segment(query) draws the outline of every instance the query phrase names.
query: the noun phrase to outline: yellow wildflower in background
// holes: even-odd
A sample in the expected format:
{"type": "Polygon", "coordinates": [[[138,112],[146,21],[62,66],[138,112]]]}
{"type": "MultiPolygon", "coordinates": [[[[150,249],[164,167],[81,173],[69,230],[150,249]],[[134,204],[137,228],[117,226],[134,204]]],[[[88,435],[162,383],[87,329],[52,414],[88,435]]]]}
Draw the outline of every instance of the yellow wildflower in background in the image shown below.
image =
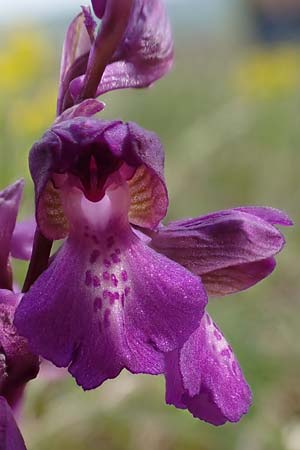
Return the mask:
{"type": "Polygon", "coordinates": [[[46,84],[39,84],[29,99],[23,96],[13,101],[8,110],[8,126],[10,134],[24,138],[37,138],[53,121],[55,117],[57,92],[57,83],[51,80],[46,84]]]}
{"type": "Polygon", "coordinates": [[[10,182],[20,173],[25,173],[28,177],[27,167],[28,149],[31,145],[53,121],[55,116],[58,79],[55,71],[58,66],[54,56],[56,50],[52,41],[43,30],[28,26],[19,28],[15,25],[12,32],[1,31],[0,58],[0,131],[2,148],[6,150],[1,153],[0,170],[2,184],[10,182]]]}
{"type": "Polygon", "coordinates": [[[46,66],[51,67],[52,49],[44,35],[38,31],[29,27],[18,29],[14,29],[14,31],[5,34],[5,39],[1,42],[5,42],[5,46],[0,46],[0,95],[9,95],[21,91],[34,83],[37,79],[44,71],[46,66]]]}
{"type": "Polygon", "coordinates": [[[300,87],[300,48],[293,46],[284,46],[280,47],[256,48],[247,54],[239,64],[235,78],[237,88],[240,94],[245,96],[254,97],[254,99],[264,98],[268,98],[294,91],[300,87]]]}

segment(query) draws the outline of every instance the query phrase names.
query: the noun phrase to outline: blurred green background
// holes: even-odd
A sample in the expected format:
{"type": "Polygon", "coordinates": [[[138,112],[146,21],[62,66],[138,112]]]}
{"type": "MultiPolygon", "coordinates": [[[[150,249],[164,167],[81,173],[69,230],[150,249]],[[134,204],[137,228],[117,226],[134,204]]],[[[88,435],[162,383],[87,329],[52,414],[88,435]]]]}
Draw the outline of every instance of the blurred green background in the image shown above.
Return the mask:
{"type": "MultiPolygon", "coordinates": [[[[218,2],[204,16],[200,7],[187,11],[187,3],[176,0],[170,9],[175,31],[176,56],[174,71],[149,90],[112,92],[104,97],[107,107],[102,117],[133,120],[159,134],[166,149],[166,172],[170,197],[169,219],[195,216],[212,211],[240,205],[268,205],[286,210],[298,226],[284,231],[287,238],[287,248],[278,258],[278,267],[268,279],[246,292],[221,299],[211,300],[209,310],[235,350],[254,395],[254,402],[249,414],[238,423],[217,428],[193,419],[189,413],[164,405],[164,377],[136,376],[126,373],[91,392],[83,393],[71,378],[49,371],[30,384],[27,391],[25,408],[20,417],[20,426],[30,450],[300,450],[300,355],[299,332],[300,296],[300,234],[298,228],[300,217],[299,192],[300,145],[299,109],[300,87],[300,46],[293,41],[278,45],[265,45],[254,40],[250,21],[242,2],[231,2],[230,12],[218,2]]],[[[1,28],[0,59],[0,114],[1,148],[0,175],[1,188],[21,176],[26,178],[27,184],[22,216],[27,216],[33,212],[33,191],[27,168],[27,154],[32,144],[51,123],[54,117],[59,63],[59,50],[69,17],[40,22],[9,22],[1,28]]],[[[17,272],[21,280],[26,266],[18,265],[17,272]]]]}

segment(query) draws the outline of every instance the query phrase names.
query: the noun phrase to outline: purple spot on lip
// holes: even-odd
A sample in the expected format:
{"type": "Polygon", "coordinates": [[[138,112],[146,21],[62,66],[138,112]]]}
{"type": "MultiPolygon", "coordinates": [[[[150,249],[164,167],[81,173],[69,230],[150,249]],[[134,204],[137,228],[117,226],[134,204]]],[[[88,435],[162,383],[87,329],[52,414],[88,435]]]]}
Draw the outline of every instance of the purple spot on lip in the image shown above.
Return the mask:
{"type": "Polygon", "coordinates": [[[232,365],[232,369],[235,375],[239,374],[238,373],[238,367],[236,361],[233,361],[232,365]]]}
{"type": "Polygon", "coordinates": [[[120,297],[119,293],[117,292],[113,292],[115,293],[110,292],[110,304],[112,304],[116,301],[114,300],[118,300],[120,297]]]}
{"type": "Polygon", "coordinates": [[[90,256],[90,263],[93,263],[91,264],[95,263],[100,255],[100,251],[96,249],[94,250],[93,250],[90,256]]]}
{"type": "Polygon", "coordinates": [[[110,261],[108,259],[104,259],[104,261],[103,262],[106,267],[110,267],[111,265],[110,261]]]}
{"type": "Polygon", "coordinates": [[[93,286],[95,287],[99,287],[101,284],[100,280],[98,276],[94,275],[93,278],[93,286]]]}
{"type": "Polygon", "coordinates": [[[89,238],[89,235],[86,231],[84,234],[84,237],[89,238]]]}
{"type": "Polygon", "coordinates": [[[122,279],[125,283],[128,279],[128,276],[126,271],[122,271],[121,274],[122,279]]]}
{"type": "Polygon", "coordinates": [[[96,235],[93,235],[92,238],[95,244],[99,244],[99,241],[96,235]]]}
{"type": "Polygon", "coordinates": [[[100,297],[96,297],[94,300],[94,312],[96,312],[102,308],[102,298],[100,297]]]}
{"type": "Polygon", "coordinates": [[[107,239],[107,247],[110,248],[114,245],[114,238],[115,237],[111,236],[107,239]]]}
{"type": "Polygon", "coordinates": [[[104,312],[104,326],[107,328],[109,325],[109,317],[111,312],[110,309],[106,309],[104,312]]]}
{"type": "Polygon", "coordinates": [[[207,314],[206,316],[207,322],[210,326],[211,323],[211,320],[209,315],[207,314]]]}
{"type": "Polygon", "coordinates": [[[216,330],[214,330],[214,334],[215,338],[219,341],[222,340],[222,335],[216,330]]]}
{"type": "Polygon", "coordinates": [[[118,283],[118,280],[116,276],[114,275],[116,274],[111,274],[111,280],[114,286],[117,287],[118,283]]]}
{"type": "Polygon", "coordinates": [[[91,272],[89,269],[87,272],[86,270],[85,277],[85,282],[86,286],[90,286],[92,282],[92,279],[91,272]]]}
{"type": "Polygon", "coordinates": [[[113,263],[117,263],[121,262],[121,261],[117,254],[116,253],[112,253],[110,256],[113,262],[113,263]]]}
{"type": "Polygon", "coordinates": [[[124,308],[125,297],[124,293],[122,293],[121,298],[121,303],[124,308]]]}
{"type": "Polygon", "coordinates": [[[106,270],[106,272],[103,272],[103,279],[105,280],[109,280],[110,278],[109,274],[106,270]]]}
{"type": "Polygon", "coordinates": [[[126,286],[125,289],[124,294],[125,292],[125,297],[127,297],[129,295],[130,291],[130,287],[126,286]]]}
{"type": "Polygon", "coordinates": [[[121,251],[118,247],[116,250],[115,248],[115,253],[118,255],[122,254],[121,253],[121,251]]]}
{"type": "Polygon", "coordinates": [[[103,297],[104,299],[109,298],[110,298],[111,293],[109,292],[111,291],[105,290],[103,292],[103,297]]]}
{"type": "Polygon", "coordinates": [[[221,354],[222,356],[230,358],[231,354],[229,350],[227,349],[223,349],[221,352],[221,354]]]}

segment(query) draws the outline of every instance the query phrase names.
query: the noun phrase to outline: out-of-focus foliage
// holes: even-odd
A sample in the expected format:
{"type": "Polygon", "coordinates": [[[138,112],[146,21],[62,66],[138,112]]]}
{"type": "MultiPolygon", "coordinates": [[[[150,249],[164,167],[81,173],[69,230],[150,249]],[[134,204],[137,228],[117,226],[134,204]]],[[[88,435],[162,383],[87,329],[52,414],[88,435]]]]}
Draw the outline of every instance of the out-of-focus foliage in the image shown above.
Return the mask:
{"type": "Polygon", "coordinates": [[[29,144],[52,122],[55,115],[55,108],[57,84],[53,69],[56,62],[53,45],[49,41],[49,37],[40,30],[28,26],[24,28],[14,28],[8,32],[1,32],[0,61],[0,118],[1,140],[1,161],[0,166],[2,181],[2,186],[8,183],[14,176],[28,176],[27,169],[24,175],[24,170],[27,166],[27,152],[29,144]]]}
{"type": "MultiPolygon", "coordinates": [[[[147,91],[114,92],[104,97],[107,104],[103,117],[137,121],[144,127],[155,130],[162,138],[166,151],[166,171],[170,194],[170,218],[192,216],[219,209],[245,204],[270,205],[287,210],[297,223],[300,216],[300,162],[299,93],[298,48],[274,50],[230,49],[224,45],[205,42],[200,47],[200,37],[195,35],[192,42],[177,43],[176,67],[171,75],[147,91]]],[[[278,259],[278,269],[270,278],[247,292],[211,302],[210,311],[231,343],[238,356],[254,392],[254,405],[249,415],[238,424],[215,428],[192,418],[187,412],[176,410],[164,404],[164,383],[161,377],[124,375],[91,392],[83,393],[69,377],[62,376],[57,380],[43,378],[30,384],[21,425],[29,450],[141,450],[299,450],[300,416],[300,363],[299,328],[300,302],[300,243],[298,227],[287,231],[287,249],[278,259]]],[[[0,50],[1,74],[0,92],[1,169],[1,186],[24,174],[27,178],[27,152],[33,142],[50,123],[55,113],[55,89],[58,76],[58,47],[42,31],[17,31],[0,50]],[[21,69],[22,63],[26,66],[25,75],[21,69]]],[[[27,208],[32,210],[32,187],[29,183],[27,190],[27,208]]]]}
{"type": "Polygon", "coordinates": [[[286,44],[286,46],[261,48],[257,47],[246,53],[237,70],[237,83],[241,94],[257,98],[265,98],[268,100],[272,97],[276,97],[294,92],[300,89],[300,52],[298,47],[294,47],[286,44]]]}

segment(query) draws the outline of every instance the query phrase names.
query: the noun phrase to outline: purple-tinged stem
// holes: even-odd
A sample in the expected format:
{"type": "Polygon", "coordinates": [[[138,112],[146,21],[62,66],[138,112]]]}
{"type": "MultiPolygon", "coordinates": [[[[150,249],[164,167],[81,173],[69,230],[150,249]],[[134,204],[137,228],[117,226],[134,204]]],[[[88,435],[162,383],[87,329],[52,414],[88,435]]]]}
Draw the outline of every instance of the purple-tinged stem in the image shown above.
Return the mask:
{"type": "Polygon", "coordinates": [[[13,286],[13,282],[12,271],[11,267],[9,263],[7,263],[7,267],[3,270],[4,269],[0,270],[0,289],[3,289],[12,290],[13,286]]]}
{"type": "Polygon", "coordinates": [[[46,239],[41,233],[37,227],[34,238],[32,254],[27,273],[24,283],[23,287],[22,292],[27,292],[31,286],[41,274],[48,266],[48,262],[52,246],[53,241],[46,239]]]}
{"type": "Polygon", "coordinates": [[[124,34],[129,20],[131,9],[133,4],[133,0],[111,0],[107,2],[104,16],[102,20],[102,25],[91,50],[86,73],[82,90],[75,102],[79,103],[85,99],[95,97],[98,87],[106,66],[109,62],[118,46],[118,45],[124,34]]]}

